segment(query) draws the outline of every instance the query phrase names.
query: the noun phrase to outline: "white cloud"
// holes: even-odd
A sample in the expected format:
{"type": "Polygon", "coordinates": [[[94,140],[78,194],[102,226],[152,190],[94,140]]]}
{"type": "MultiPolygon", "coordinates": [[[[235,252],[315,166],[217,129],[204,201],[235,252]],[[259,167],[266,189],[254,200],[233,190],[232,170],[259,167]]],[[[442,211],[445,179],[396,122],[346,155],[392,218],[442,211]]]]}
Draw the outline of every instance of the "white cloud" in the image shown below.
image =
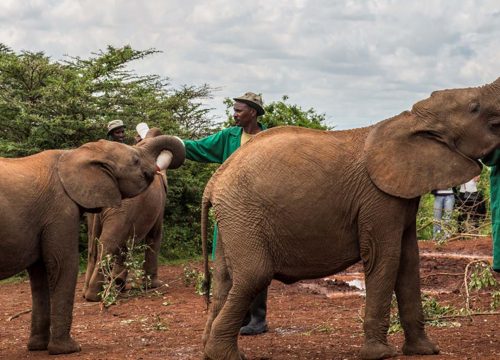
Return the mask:
{"type": "Polygon", "coordinates": [[[200,85],[205,83],[222,88],[208,104],[216,108],[214,115],[224,116],[222,99],[250,90],[262,93],[265,101],[279,100],[286,93],[291,101],[306,108],[313,107],[341,128],[364,126],[399,113],[437,89],[480,85],[499,77],[498,59],[500,55],[500,4],[495,0],[453,0],[406,2],[386,0],[354,1],[306,0],[244,1],[214,0],[210,1],[184,0],[109,1],[105,0],[46,0],[18,1],[8,0],[0,2],[0,40],[15,50],[43,51],[54,59],[61,59],[65,54],[86,57],[109,45],[120,46],[128,44],[137,49],[155,48],[163,52],[135,64],[138,71],[157,74],[170,78],[174,84],[200,85]]]}

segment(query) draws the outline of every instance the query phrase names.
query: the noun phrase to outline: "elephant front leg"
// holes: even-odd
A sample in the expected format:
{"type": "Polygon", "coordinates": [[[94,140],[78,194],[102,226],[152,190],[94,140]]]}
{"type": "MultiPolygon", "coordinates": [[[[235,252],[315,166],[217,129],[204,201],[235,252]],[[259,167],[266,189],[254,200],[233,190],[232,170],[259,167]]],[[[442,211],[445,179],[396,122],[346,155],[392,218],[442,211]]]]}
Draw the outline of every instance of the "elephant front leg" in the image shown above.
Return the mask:
{"type": "Polygon", "coordinates": [[[389,326],[391,301],[394,290],[399,264],[399,259],[401,232],[396,231],[391,234],[364,234],[365,238],[361,241],[361,255],[364,263],[366,284],[366,300],[364,326],[365,342],[360,354],[362,359],[381,359],[395,356],[397,352],[394,347],[390,346],[387,341],[387,334],[389,326]],[[382,239],[391,239],[389,240],[379,241],[382,239]]]}
{"type": "Polygon", "coordinates": [[[416,236],[416,228],[415,223],[411,228],[407,229],[403,236],[402,250],[401,255],[400,267],[396,284],[396,293],[400,317],[405,336],[405,342],[402,349],[405,355],[430,355],[439,353],[439,347],[429,340],[425,332],[424,321],[424,316],[421,303],[421,296],[419,270],[419,257],[418,246],[416,236]]]}
{"type": "Polygon", "coordinates": [[[43,261],[40,260],[28,268],[32,295],[31,335],[28,344],[28,350],[33,351],[46,350],[50,339],[50,305],[49,288],[46,270],[43,261]]]}
{"type": "Polygon", "coordinates": [[[44,260],[48,276],[48,281],[50,292],[50,300],[51,310],[50,314],[51,334],[49,343],[47,347],[49,354],[61,354],[77,352],[81,350],[80,345],[72,339],[70,333],[72,321],[75,291],[78,272],[78,237],[73,235],[78,233],[78,226],[62,236],[50,238],[45,242],[49,243],[43,251],[45,255],[44,260]],[[57,246],[57,249],[52,248],[57,246]]]}

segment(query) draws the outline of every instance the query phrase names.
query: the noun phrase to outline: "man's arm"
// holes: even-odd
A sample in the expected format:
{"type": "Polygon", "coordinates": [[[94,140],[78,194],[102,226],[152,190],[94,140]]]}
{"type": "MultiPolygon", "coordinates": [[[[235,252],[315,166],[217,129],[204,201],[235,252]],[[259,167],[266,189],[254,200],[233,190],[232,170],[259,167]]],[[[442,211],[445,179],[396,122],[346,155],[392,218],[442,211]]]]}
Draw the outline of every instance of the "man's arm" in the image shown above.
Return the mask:
{"type": "Polygon", "coordinates": [[[185,145],[186,151],[186,158],[193,161],[209,163],[218,163],[222,164],[223,160],[224,145],[225,141],[225,137],[223,131],[219,131],[219,132],[199,140],[183,140],[185,145]]]}

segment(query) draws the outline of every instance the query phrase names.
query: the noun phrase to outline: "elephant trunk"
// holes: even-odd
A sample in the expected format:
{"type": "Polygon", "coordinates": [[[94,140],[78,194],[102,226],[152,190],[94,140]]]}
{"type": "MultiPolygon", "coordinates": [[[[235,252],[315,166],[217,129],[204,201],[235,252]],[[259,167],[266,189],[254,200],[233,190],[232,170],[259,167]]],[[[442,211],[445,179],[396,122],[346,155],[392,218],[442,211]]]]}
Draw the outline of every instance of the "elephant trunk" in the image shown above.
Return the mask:
{"type": "Polygon", "coordinates": [[[184,163],[185,157],[185,149],[184,144],[180,138],[173,136],[165,135],[161,135],[153,138],[148,138],[143,141],[141,146],[148,153],[156,159],[158,158],[157,163],[160,168],[164,168],[175,169],[180,167],[184,163]]]}

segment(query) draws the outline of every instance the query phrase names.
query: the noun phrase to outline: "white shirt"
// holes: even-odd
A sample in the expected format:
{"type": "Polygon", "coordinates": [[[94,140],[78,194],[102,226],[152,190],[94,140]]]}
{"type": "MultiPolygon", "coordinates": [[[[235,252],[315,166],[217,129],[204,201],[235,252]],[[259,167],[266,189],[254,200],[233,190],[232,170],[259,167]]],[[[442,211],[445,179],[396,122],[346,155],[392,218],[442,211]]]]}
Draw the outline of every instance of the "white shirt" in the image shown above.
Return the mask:
{"type": "Polygon", "coordinates": [[[477,182],[473,179],[472,179],[466,183],[461,185],[460,188],[460,192],[462,193],[469,192],[471,193],[476,192],[478,191],[477,186],[477,182]]]}

